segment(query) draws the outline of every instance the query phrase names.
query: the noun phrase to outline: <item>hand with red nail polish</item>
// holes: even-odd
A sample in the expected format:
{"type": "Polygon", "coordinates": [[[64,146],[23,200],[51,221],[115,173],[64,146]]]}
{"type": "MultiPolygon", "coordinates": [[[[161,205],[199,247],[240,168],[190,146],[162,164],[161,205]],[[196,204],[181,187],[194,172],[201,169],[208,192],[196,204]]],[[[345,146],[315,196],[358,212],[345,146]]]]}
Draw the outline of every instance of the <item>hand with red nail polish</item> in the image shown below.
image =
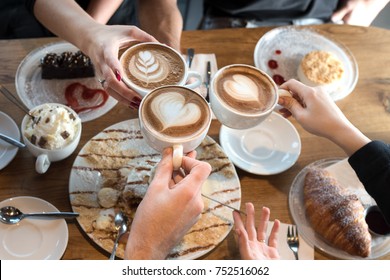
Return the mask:
{"type": "MultiPolygon", "coordinates": [[[[104,25],[104,18],[100,17],[100,12],[111,13],[116,4],[118,8],[118,1],[101,1],[103,6],[91,6],[87,13],[73,0],[54,1],[46,0],[36,0],[33,9],[34,14],[40,22],[58,36],[76,46],[92,60],[95,70],[95,74],[96,80],[104,81],[104,88],[111,96],[127,105],[138,109],[141,96],[133,90],[128,88],[122,81],[124,72],[118,58],[121,49],[126,48],[135,42],[158,42],[154,37],[135,26],[127,25],[104,25]]],[[[165,19],[161,16],[158,18],[150,15],[159,12],[157,7],[162,6],[172,8],[172,15],[178,9],[175,2],[174,6],[165,1],[154,0],[152,1],[140,1],[139,13],[140,21],[144,24],[149,21],[153,21],[152,28],[146,28],[145,30],[157,31],[157,21],[176,22],[167,20],[171,15],[164,13],[165,19]],[[147,15],[145,6],[149,6],[153,2],[156,6],[147,15]]]]}

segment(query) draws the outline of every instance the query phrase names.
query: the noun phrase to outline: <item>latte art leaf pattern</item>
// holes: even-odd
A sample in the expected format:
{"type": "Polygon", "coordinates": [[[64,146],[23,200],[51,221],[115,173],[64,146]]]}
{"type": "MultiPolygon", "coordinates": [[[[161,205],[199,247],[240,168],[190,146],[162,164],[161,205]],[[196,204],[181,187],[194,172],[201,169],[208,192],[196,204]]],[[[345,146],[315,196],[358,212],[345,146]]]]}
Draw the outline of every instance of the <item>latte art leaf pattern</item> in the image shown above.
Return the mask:
{"type": "Polygon", "coordinates": [[[234,76],[233,74],[232,79],[225,80],[223,86],[225,91],[233,98],[238,100],[249,101],[259,101],[258,96],[259,98],[259,89],[255,82],[250,78],[240,74],[235,74],[234,76]]]}
{"type": "Polygon", "coordinates": [[[161,81],[165,80],[169,73],[169,67],[166,61],[165,57],[153,52],[149,51],[140,51],[139,53],[131,58],[129,65],[129,70],[131,74],[144,84],[147,85],[150,83],[162,82],[161,81]]]}
{"type": "Polygon", "coordinates": [[[154,113],[163,126],[163,131],[169,128],[176,127],[187,126],[195,123],[200,120],[201,116],[201,110],[197,104],[186,101],[185,97],[179,93],[175,92],[167,92],[156,97],[152,102],[151,107],[154,113]]]}

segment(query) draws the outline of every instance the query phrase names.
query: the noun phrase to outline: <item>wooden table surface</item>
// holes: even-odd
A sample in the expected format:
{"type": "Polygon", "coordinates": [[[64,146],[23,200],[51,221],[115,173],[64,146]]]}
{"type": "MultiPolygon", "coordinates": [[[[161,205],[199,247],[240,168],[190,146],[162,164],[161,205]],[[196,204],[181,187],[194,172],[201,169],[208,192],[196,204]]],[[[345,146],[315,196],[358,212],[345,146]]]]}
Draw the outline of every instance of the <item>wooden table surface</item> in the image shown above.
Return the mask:
{"type": "MultiPolygon", "coordinates": [[[[359,67],[359,80],[352,94],[337,103],[348,118],[369,137],[390,142],[390,115],[385,109],[382,103],[382,96],[390,93],[390,31],[384,29],[339,25],[324,25],[315,27],[348,47],[355,57],[359,67]]],[[[48,172],[43,175],[36,173],[34,169],[35,158],[25,149],[20,149],[15,158],[9,165],[0,171],[0,201],[17,196],[35,196],[48,201],[62,211],[70,211],[68,184],[71,167],[80,148],[91,138],[108,126],[130,118],[136,118],[138,113],[119,103],[107,114],[95,120],[83,124],[83,130],[80,143],[75,153],[64,161],[53,163],[48,172]]],[[[293,223],[288,206],[288,195],[291,184],[297,174],[307,165],[320,159],[345,156],[342,150],[329,141],[312,135],[304,131],[295,121],[291,120],[300,134],[302,145],[301,155],[295,165],[281,174],[269,176],[254,175],[237,168],[242,190],[242,204],[252,201],[258,209],[264,205],[271,208],[271,219],[277,218],[286,223],[293,223]]],[[[203,31],[184,31],[182,39],[183,50],[189,47],[195,48],[196,53],[216,53],[218,68],[235,62],[254,65],[253,54],[255,46],[260,37],[272,28],[258,28],[254,29],[242,29],[203,31]]],[[[41,38],[39,39],[7,40],[0,41],[0,82],[15,94],[15,74],[20,61],[31,51],[58,38],[41,38]]],[[[108,259],[108,254],[95,245],[82,231],[76,221],[68,221],[69,233],[69,242],[62,259],[108,259]]],[[[215,249],[200,259],[239,259],[239,255],[233,234],[232,233],[215,249]]],[[[24,114],[0,94],[0,110],[12,117],[19,126],[24,114]]],[[[213,121],[208,135],[218,141],[218,136],[220,125],[219,121],[213,121]]],[[[316,250],[314,259],[332,259],[334,258],[316,250]]],[[[390,259],[390,254],[382,258],[390,259]]]]}

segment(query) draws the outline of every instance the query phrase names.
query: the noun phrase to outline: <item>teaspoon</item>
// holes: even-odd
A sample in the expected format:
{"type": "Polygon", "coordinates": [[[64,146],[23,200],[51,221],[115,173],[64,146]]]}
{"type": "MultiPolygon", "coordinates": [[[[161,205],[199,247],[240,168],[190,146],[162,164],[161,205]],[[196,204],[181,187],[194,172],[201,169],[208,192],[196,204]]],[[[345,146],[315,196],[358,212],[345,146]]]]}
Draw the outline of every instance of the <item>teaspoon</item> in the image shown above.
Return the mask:
{"type": "Polygon", "coordinates": [[[26,214],[22,213],[19,209],[12,206],[5,206],[0,209],[0,220],[2,223],[9,224],[15,224],[19,222],[23,219],[29,217],[45,217],[53,219],[60,218],[71,218],[79,216],[79,214],[74,212],[52,212],[32,213],[28,213],[26,214]]]}
{"type": "Polygon", "coordinates": [[[112,260],[114,260],[116,255],[116,252],[120,238],[126,233],[128,227],[127,226],[127,218],[122,212],[118,212],[120,213],[117,213],[114,219],[115,227],[118,232],[111,255],[109,259],[112,260]]]}

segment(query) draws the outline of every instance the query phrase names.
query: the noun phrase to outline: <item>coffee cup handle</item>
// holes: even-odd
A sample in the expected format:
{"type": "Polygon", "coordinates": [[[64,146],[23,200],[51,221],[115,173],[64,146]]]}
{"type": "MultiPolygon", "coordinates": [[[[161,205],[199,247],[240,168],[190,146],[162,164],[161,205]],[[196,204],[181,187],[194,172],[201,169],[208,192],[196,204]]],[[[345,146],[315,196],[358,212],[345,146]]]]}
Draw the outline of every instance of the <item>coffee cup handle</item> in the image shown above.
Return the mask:
{"type": "MultiPolygon", "coordinates": [[[[281,96],[287,96],[291,97],[292,96],[290,92],[284,89],[278,89],[278,94],[279,98],[281,96]]],[[[274,111],[278,111],[283,108],[284,108],[284,107],[278,104],[277,103],[274,109],[274,111]]]]}
{"type": "Polygon", "coordinates": [[[40,174],[41,174],[45,173],[48,169],[51,163],[47,155],[45,154],[41,154],[37,157],[36,161],[35,166],[36,171],[40,174]]]}
{"type": "Polygon", "coordinates": [[[175,144],[174,146],[173,144],[173,170],[179,170],[182,164],[183,152],[183,146],[179,144],[175,144]]]}
{"type": "Polygon", "coordinates": [[[185,87],[187,87],[191,89],[194,89],[200,86],[202,82],[202,77],[198,72],[194,71],[188,71],[187,82],[190,81],[190,83],[186,84],[185,83],[185,87]]]}

